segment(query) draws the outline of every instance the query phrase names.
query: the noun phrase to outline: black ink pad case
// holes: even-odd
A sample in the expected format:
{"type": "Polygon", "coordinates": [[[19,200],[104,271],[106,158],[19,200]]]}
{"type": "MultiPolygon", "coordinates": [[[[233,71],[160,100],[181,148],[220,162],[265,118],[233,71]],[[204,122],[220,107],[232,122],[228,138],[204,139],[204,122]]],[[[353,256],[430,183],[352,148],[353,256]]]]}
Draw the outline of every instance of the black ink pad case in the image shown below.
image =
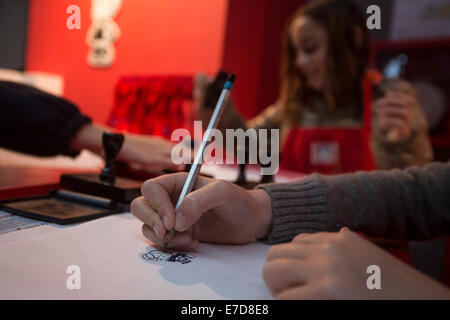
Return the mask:
{"type": "Polygon", "coordinates": [[[143,181],[134,180],[123,177],[116,177],[113,183],[110,183],[102,181],[98,174],[62,174],[60,181],[60,185],[69,190],[95,196],[108,198],[116,202],[129,203],[135,198],[141,195],[141,188],[143,181]]]}
{"type": "Polygon", "coordinates": [[[63,225],[86,221],[117,213],[124,212],[129,210],[129,206],[123,203],[117,202],[110,199],[98,197],[61,189],[57,190],[53,189],[48,194],[22,198],[11,199],[0,201],[0,209],[11,213],[30,218],[63,225]]]}

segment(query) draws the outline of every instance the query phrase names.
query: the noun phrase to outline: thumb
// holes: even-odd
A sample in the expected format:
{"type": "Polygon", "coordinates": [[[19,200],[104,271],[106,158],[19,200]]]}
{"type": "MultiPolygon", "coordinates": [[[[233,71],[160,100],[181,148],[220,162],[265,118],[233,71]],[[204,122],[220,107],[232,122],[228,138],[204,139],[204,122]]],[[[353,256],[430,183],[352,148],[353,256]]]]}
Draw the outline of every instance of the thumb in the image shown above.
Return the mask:
{"type": "Polygon", "coordinates": [[[185,231],[198,221],[203,215],[205,213],[210,210],[224,205],[229,201],[227,195],[232,190],[229,183],[225,181],[216,181],[192,192],[185,197],[175,215],[175,230],[180,231],[185,231]]]}

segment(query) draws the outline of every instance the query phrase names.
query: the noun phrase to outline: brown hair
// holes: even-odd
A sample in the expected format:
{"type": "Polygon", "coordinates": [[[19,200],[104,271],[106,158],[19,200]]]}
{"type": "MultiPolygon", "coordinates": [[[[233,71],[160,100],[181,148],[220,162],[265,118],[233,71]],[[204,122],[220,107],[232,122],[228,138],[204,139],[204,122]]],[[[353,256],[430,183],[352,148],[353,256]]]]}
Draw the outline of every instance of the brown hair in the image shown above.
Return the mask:
{"type": "Polygon", "coordinates": [[[359,98],[361,94],[361,84],[368,63],[370,47],[369,33],[366,27],[364,16],[356,4],[348,0],[317,0],[297,10],[289,20],[286,26],[284,42],[284,49],[281,66],[281,77],[282,81],[279,101],[283,107],[282,118],[293,123],[300,121],[302,106],[307,105],[313,91],[306,87],[306,80],[295,65],[296,50],[291,41],[289,34],[289,27],[294,20],[302,16],[308,16],[325,28],[328,36],[328,84],[324,91],[324,95],[329,112],[333,112],[337,106],[355,106],[355,93],[359,98]],[[354,27],[360,27],[363,37],[358,41],[354,27]]]}

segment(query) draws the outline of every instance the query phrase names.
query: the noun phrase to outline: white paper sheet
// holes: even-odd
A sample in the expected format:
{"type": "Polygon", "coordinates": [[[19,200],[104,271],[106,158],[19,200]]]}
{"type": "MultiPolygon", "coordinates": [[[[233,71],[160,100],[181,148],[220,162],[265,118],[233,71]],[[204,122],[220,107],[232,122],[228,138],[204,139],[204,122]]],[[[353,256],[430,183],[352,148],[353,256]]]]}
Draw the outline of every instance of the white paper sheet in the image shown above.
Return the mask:
{"type": "MultiPolygon", "coordinates": [[[[163,261],[149,261],[142,256],[155,248],[141,235],[141,223],[129,213],[104,218],[45,233],[41,233],[14,241],[0,243],[0,299],[270,299],[271,296],[261,277],[261,273],[269,246],[259,243],[254,243],[242,246],[230,246],[201,244],[198,250],[189,254],[196,257],[187,257],[191,261],[184,264],[179,261],[164,261],[164,255],[160,256],[163,261]],[[69,290],[66,286],[66,280],[72,275],[65,273],[70,265],[80,266],[81,289],[69,290]]],[[[153,254],[158,258],[158,252],[153,254]]]]}

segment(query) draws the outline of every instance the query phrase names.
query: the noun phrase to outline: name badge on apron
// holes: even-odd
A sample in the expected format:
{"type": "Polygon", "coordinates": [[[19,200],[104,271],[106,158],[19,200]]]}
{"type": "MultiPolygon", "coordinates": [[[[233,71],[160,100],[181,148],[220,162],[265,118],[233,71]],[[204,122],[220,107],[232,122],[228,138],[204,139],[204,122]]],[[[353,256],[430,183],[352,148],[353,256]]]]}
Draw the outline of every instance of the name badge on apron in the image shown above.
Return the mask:
{"type": "Polygon", "coordinates": [[[336,141],[311,141],[310,146],[310,163],[313,165],[336,165],[339,161],[339,143],[336,141]]]}
{"type": "Polygon", "coordinates": [[[363,84],[363,101],[364,107],[363,124],[361,128],[323,127],[309,128],[293,127],[287,137],[283,149],[280,167],[283,169],[297,171],[304,173],[312,173],[316,172],[326,174],[335,174],[365,170],[373,170],[375,166],[370,146],[371,124],[371,84],[366,80],[363,84]]]}

